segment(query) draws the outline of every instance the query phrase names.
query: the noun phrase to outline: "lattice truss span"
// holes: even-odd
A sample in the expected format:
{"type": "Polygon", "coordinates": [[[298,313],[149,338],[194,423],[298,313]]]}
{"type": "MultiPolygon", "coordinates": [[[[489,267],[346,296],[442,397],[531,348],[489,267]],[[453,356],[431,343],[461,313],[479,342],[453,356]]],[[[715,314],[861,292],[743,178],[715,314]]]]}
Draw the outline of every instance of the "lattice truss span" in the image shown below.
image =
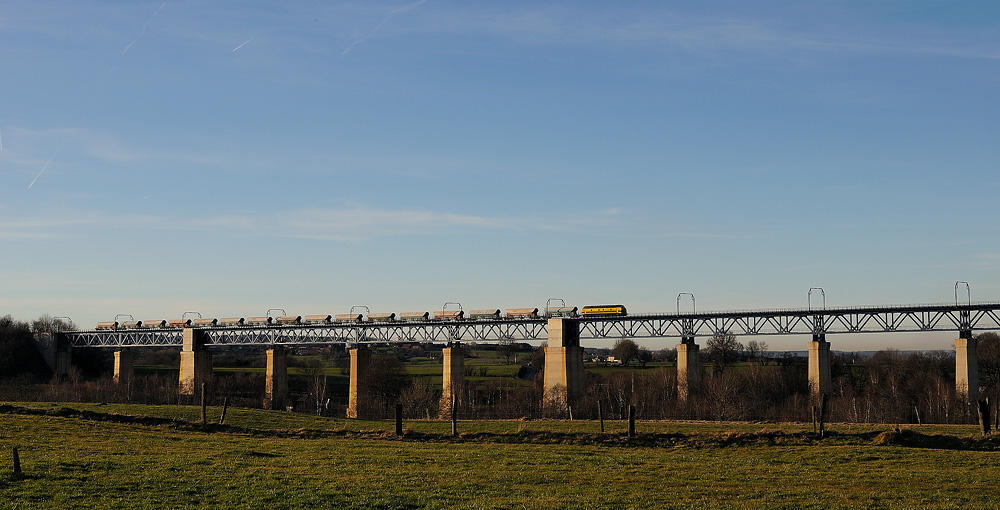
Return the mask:
{"type": "Polygon", "coordinates": [[[680,315],[629,316],[603,320],[585,319],[581,325],[581,336],[597,338],[631,337],[638,338],[712,336],[718,334],[731,334],[736,336],[771,335],[910,332],[929,331],[952,331],[991,330],[1000,329],[1000,304],[983,305],[859,308],[840,309],[707,313],[680,315]]]}
{"type": "MultiPolygon", "coordinates": [[[[544,340],[547,336],[545,320],[484,320],[480,321],[364,324],[213,328],[201,329],[204,345],[310,345],[376,343],[423,342],[443,343],[457,341],[497,342],[503,339],[524,340],[544,340]]],[[[182,346],[182,334],[180,330],[120,330],[114,331],[70,332],[61,334],[72,347],[177,346],[182,346]]]]}
{"type": "MultiPolygon", "coordinates": [[[[1000,303],[963,305],[925,305],[806,310],[782,310],[578,318],[581,338],[689,338],[728,334],[737,336],[954,331],[967,336],[974,330],[1000,330],[1000,303]]],[[[521,340],[543,340],[547,338],[546,320],[542,319],[519,320],[479,320],[286,326],[211,328],[202,329],[205,345],[314,345],[335,344],[462,341],[495,342],[505,339],[521,340]]],[[[150,330],[63,332],[60,337],[69,347],[182,346],[182,330],[150,330]]]]}

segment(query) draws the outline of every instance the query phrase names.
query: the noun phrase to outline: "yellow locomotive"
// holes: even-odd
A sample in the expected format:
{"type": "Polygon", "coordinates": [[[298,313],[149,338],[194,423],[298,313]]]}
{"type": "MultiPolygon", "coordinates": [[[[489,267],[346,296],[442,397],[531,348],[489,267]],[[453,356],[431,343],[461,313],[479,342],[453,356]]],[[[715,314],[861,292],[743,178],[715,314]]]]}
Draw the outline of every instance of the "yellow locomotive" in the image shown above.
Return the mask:
{"type": "Polygon", "coordinates": [[[627,315],[627,311],[624,305],[593,305],[583,307],[580,312],[580,315],[586,317],[591,316],[623,316],[627,315]]]}

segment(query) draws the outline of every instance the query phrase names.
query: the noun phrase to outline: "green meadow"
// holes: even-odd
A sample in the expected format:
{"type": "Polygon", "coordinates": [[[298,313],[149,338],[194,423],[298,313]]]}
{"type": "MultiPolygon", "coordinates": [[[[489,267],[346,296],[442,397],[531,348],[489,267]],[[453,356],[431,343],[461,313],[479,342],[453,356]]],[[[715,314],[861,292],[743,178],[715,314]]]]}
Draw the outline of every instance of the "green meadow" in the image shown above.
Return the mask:
{"type": "Polygon", "coordinates": [[[222,409],[209,408],[204,426],[197,407],[78,404],[8,403],[0,407],[0,508],[747,508],[995,508],[1000,500],[1000,440],[979,437],[974,426],[914,426],[898,430],[893,426],[832,425],[828,437],[817,438],[808,424],[671,422],[638,422],[636,438],[626,438],[624,422],[608,420],[604,434],[596,421],[459,421],[459,436],[451,436],[449,422],[417,420],[404,422],[404,436],[395,436],[393,422],[322,418],[301,414],[229,408],[224,426],[217,423],[222,409]],[[19,449],[22,475],[12,475],[12,447],[19,449]]]}

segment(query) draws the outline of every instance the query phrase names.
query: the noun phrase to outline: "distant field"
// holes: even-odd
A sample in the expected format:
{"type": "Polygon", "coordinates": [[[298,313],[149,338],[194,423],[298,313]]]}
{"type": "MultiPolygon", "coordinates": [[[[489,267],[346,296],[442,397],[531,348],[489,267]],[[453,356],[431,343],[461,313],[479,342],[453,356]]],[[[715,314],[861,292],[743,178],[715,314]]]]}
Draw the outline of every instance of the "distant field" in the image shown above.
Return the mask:
{"type": "MultiPolygon", "coordinates": [[[[501,377],[514,384],[530,385],[529,382],[516,379],[520,364],[509,364],[494,351],[475,351],[474,356],[467,357],[465,361],[465,380],[481,387],[489,380],[501,377]]],[[[443,368],[441,360],[424,357],[415,357],[408,360],[404,365],[406,371],[415,379],[420,379],[435,387],[440,387],[443,380],[443,368]]],[[[345,369],[335,366],[334,362],[318,356],[297,356],[303,362],[312,359],[319,360],[325,364],[324,372],[328,375],[331,390],[346,395],[349,379],[345,369]]],[[[177,374],[179,370],[178,366],[155,365],[136,365],[135,370],[136,374],[144,375],[161,374],[177,374]]],[[[241,372],[263,374],[265,369],[261,367],[223,367],[215,366],[212,371],[217,375],[229,375],[241,372]]],[[[299,366],[290,366],[287,373],[294,378],[305,378],[306,368],[299,366]]],[[[595,367],[603,373],[623,369],[615,368],[595,367]]],[[[519,360],[526,361],[526,354],[521,352],[519,360]]]]}
{"type": "MultiPolygon", "coordinates": [[[[847,507],[870,508],[995,508],[1000,498],[1000,440],[979,439],[973,426],[921,426],[895,433],[893,426],[831,426],[832,436],[819,441],[805,424],[639,422],[639,436],[631,441],[624,437],[624,422],[607,422],[607,434],[600,434],[597,422],[535,421],[459,422],[460,437],[449,437],[450,423],[434,421],[407,421],[405,438],[395,438],[392,423],[323,418],[291,413],[230,409],[225,427],[197,425],[198,407],[31,403],[0,405],[0,508],[110,508],[211,507],[268,508],[702,508],[847,507]],[[10,475],[11,446],[20,448],[24,478],[10,475]]],[[[220,409],[210,408],[209,419],[217,422],[220,409]]]]}

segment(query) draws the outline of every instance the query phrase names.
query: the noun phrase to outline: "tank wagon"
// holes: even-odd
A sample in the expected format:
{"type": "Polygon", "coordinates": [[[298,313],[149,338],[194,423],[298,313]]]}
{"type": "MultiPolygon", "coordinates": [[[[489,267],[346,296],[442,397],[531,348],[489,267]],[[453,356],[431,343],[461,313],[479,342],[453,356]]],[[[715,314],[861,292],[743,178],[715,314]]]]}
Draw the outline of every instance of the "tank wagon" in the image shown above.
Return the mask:
{"type": "Polygon", "coordinates": [[[369,321],[374,322],[394,322],[396,319],[396,313],[370,313],[368,316],[369,321]]]}
{"type": "Polygon", "coordinates": [[[332,316],[328,314],[326,315],[307,315],[302,318],[303,323],[308,324],[328,324],[332,323],[332,316]]]}
{"type": "Polygon", "coordinates": [[[467,315],[463,310],[445,310],[430,312],[374,313],[323,314],[299,316],[294,315],[258,317],[208,318],[173,320],[121,321],[98,322],[96,330],[148,329],[176,329],[188,327],[213,328],[256,327],[278,325],[303,325],[348,324],[399,322],[458,321],[469,320],[522,320],[561,317],[573,318],[578,317],[602,317],[625,316],[627,312],[624,305],[596,305],[586,306],[581,308],[564,306],[546,306],[542,311],[537,308],[520,308],[471,310],[467,315]]]}
{"type": "Polygon", "coordinates": [[[275,322],[280,325],[295,325],[302,324],[302,317],[297,315],[287,315],[285,316],[280,316],[274,319],[275,322]]]}
{"type": "Polygon", "coordinates": [[[338,314],[334,316],[334,323],[361,323],[364,319],[364,315],[360,313],[348,313],[346,314],[338,314]]]}

